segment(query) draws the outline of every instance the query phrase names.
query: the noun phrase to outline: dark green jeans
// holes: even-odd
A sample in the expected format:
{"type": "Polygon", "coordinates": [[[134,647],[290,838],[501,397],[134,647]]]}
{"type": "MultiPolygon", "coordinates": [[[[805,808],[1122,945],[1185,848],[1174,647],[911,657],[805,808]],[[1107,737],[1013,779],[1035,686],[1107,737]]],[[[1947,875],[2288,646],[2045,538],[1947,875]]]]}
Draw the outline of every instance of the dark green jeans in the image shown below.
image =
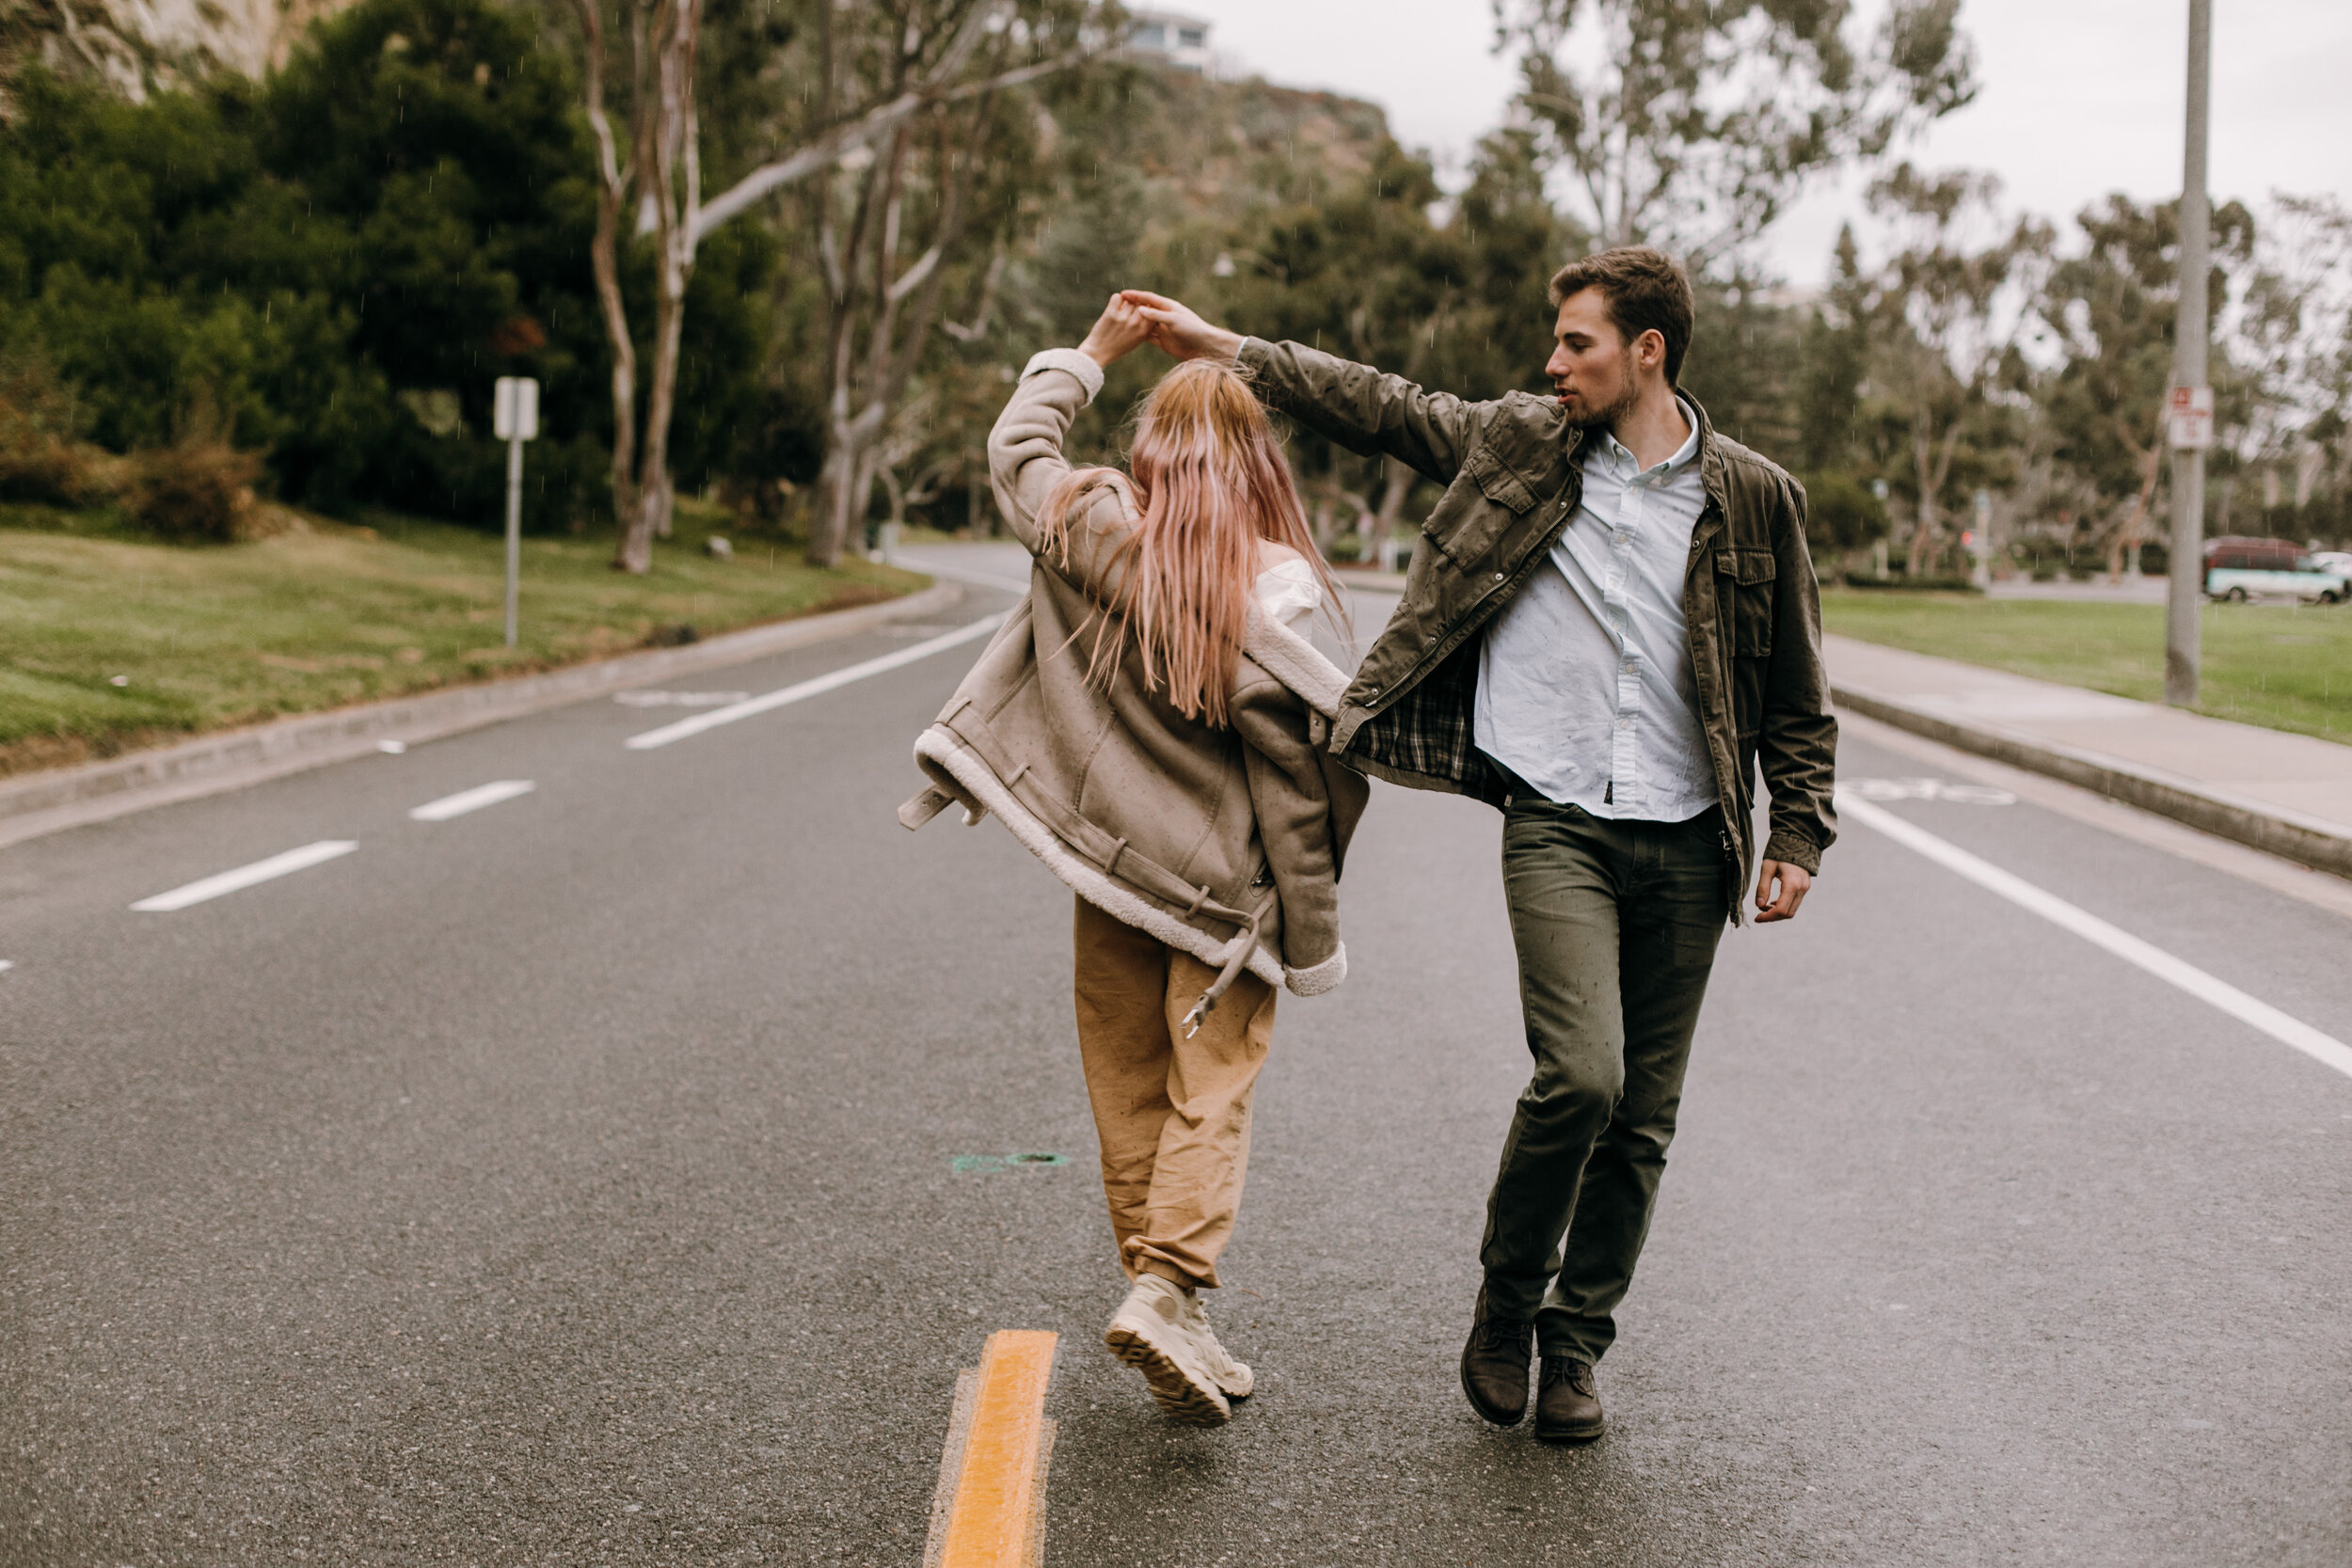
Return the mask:
{"type": "Polygon", "coordinates": [[[1692,1036],[1726,911],[1726,863],[1718,809],[1683,823],[1601,819],[1520,788],[1506,807],[1502,864],[1534,1075],[1518,1101],[1491,1196],[1481,1252],[1489,1314],[1535,1320],[1540,1353],[1597,1361],[1614,1338],[1613,1310],[1626,1295],[1645,1236],[1673,1132],[1692,1036]]]}

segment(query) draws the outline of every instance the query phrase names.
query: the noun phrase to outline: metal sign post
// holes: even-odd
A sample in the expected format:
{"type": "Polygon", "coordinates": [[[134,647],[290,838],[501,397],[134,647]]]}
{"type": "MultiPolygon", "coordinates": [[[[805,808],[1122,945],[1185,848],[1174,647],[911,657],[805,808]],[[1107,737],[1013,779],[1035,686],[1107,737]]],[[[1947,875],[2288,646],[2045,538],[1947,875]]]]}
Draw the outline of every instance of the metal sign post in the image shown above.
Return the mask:
{"type": "Polygon", "coordinates": [[[501,377],[496,382],[494,404],[494,435],[508,442],[506,529],[505,645],[514,648],[517,640],[520,508],[524,444],[538,435],[538,383],[532,378],[501,377]]]}
{"type": "Polygon", "coordinates": [[[2169,574],[2165,699],[2169,705],[2195,706],[2199,694],[2203,574],[2202,525],[2205,450],[2213,436],[2213,400],[2207,381],[2209,211],[2206,186],[2210,60],[2211,0],[2189,0],[2184,189],[2180,208],[2180,277],[2175,357],[2168,425],[2174,511],[2169,574]]]}

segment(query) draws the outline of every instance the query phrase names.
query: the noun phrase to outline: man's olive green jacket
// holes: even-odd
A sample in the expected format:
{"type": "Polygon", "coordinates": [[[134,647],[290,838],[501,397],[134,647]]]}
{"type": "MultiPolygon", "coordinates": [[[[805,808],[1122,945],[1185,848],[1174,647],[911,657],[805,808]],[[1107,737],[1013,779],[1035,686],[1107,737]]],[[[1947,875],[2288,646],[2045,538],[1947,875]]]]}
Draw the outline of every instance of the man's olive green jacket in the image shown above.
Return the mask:
{"type": "MultiPolygon", "coordinates": [[[[1354,452],[1392,456],[1446,488],[1414,548],[1401,603],[1355,675],[1331,731],[1330,750],[1355,768],[1406,785],[1468,793],[1501,805],[1502,783],[1471,740],[1480,636],[1546,560],[1581,502],[1583,433],[1566,424],[1554,403],[1519,391],[1490,402],[1470,403],[1303,346],[1249,339],[1238,357],[1265,404],[1354,452]]],[[[1706,499],[1692,535],[1682,599],[1702,722],[1726,826],[1733,918],[1754,869],[1753,781],[1759,759],[1772,803],[1764,856],[1814,872],[1836,833],[1832,792],[1836,724],[1827,709],[1817,586],[1804,533],[1804,490],[1779,467],[1716,433],[1700,410],[1700,462],[1706,499]]]]}

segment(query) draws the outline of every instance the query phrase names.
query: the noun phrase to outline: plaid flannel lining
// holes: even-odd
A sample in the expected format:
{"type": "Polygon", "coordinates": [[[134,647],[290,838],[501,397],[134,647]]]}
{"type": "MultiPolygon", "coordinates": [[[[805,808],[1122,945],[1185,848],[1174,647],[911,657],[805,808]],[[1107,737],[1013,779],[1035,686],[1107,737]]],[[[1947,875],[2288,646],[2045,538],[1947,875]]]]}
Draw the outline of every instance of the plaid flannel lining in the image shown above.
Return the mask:
{"type": "Polygon", "coordinates": [[[1387,768],[1453,783],[1472,793],[1480,793],[1473,765],[1473,706],[1477,686],[1479,641],[1473,637],[1388,709],[1366,720],[1352,739],[1349,752],[1387,768]]]}

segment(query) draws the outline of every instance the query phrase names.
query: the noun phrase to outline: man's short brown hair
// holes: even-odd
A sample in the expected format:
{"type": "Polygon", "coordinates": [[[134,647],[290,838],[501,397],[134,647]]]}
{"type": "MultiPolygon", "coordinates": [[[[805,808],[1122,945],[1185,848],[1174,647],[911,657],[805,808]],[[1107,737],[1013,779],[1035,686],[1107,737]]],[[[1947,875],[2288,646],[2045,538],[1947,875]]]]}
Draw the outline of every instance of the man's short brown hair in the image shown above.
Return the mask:
{"type": "Polygon", "coordinates": [[[1609,315],[1629,345],[1645,331],[1657,330],[1664,341],[1663,369],[1669,387],[1678,386],[1678,373],[1692,333],[1694,310],[1693,292],[1685,270],[1666,253],[1649,246],[1627,246],[1594,254],[1563,267],[1549,279],[1549,299],[1555,308],[1587,288],[1600,291],[1606,302],[1609,315]]]}

